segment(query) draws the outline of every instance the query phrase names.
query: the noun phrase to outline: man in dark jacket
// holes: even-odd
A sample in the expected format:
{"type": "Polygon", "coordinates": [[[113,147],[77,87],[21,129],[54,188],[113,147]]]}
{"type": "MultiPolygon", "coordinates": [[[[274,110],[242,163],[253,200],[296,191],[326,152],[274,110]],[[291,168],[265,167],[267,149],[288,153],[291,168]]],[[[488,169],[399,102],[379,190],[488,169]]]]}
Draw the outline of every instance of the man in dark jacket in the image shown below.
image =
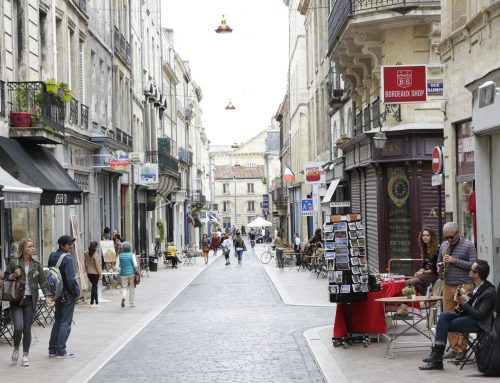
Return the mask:
{"type": "Polygon", "coordinates": [[[490,330],[492,321],[496,295],[495,287],[487,280],[490,270],[489,264],[483,260],[478,260],[473,263],[469,273],[475,287],[470,298],[464,295],[458,289],[455,299],[458,305],[454,312],[443,312],[440,316],[437,324],[436,331],[435,344],[429,357],[423,360],[427,364],[418,368],[421,370],[434,370],[443,369],[443,355],[446,345],[448,332],[453,331],[463,333],[469,333],[486,332],[490,330]]]}
{"type": "Polygon", "coordinates": [[[75,239],[67,235],[63,235],[58,240],[59,249],[50,255],[48,263],[48,267],[54,267],[61,256],[65,256],[59,268],[63,282],[63,288],[61,297],[55,301],[55,321],[51,333],[49,344],[49,357],[64,358],[70,358],[75,356],[66,350],[66,343],[71,331],[71,326],[76,299],[80,296],[80,290],[76,281],[71,254],[75,239]]]}

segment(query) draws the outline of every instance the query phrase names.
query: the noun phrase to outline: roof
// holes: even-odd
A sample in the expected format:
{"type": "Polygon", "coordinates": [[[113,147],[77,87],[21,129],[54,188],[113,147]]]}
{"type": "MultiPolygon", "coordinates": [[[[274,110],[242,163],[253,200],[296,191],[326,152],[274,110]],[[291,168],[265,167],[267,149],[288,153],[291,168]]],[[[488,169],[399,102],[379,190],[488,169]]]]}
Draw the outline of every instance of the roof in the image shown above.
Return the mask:
{"type": "Polygon", "coordinates": [[[250,178],[259,179],[265,176],[265,169],[264,165],[257,165],[256,167],[234,166],[225,165],[221,165],[215,167],[214,171],[215,179],[234,179],[232,178],[241,179],[248,179],[250,178]]]}

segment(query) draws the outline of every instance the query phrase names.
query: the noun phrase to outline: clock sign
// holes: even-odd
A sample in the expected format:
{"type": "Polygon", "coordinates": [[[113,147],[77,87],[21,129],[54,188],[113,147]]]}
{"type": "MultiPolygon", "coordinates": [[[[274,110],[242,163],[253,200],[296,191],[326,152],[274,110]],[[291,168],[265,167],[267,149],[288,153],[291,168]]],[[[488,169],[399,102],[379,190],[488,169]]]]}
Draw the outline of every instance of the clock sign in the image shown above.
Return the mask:
{"type": "Polygon", "coordinates": [[[390,198],[394,203],[398,207],[402,207],[406,202],[409,196],[409,181],[407,177],[403,174],[399,172],[395,172],[389,180],[388,185],[388,193],[390,198]]]}

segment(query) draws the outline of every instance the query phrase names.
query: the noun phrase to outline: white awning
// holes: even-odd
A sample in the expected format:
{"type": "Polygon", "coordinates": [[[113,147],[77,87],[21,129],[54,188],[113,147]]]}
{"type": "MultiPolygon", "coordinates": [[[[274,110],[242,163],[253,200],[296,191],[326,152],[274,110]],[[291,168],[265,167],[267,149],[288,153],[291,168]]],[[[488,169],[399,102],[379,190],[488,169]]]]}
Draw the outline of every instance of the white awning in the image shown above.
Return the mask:
{"type": "Polygon", "coordinates": [[[6,171],[0,167],[0,183],[3,187],[2,189],[4,200],[4,207],[9,208],[38,208],[40,205],[40,200],[43,190],[40,188],[27,185],[17,180],[6,171]]]}
{"type": "Polygon", "coordinates": [[[331,199],[340,181],[340,179],[336,179],[331,182],[329,187],[322,201],[322,203],[326,203],[330,202],[331,199]]]}

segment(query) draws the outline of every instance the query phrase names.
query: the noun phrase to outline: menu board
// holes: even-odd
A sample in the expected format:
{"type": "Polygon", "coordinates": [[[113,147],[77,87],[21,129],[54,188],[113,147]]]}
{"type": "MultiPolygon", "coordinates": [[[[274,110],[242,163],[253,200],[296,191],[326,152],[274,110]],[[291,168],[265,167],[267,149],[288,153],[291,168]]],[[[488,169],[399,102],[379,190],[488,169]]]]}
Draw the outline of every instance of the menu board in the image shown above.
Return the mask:
{"type": "Polygon", "coordinates": [[[352,302],[366,300],[366,293],[369,291],[368,278],[369,273],[367,264],[364,227],[360,215],[348,215],[329,223],[325,224],[324,232],[331,235],[324,235],[325,259],[327,267],[330,296],[330,302],[352,302]],[[357,218],[352,222],[350,218],[357,218]]]}

